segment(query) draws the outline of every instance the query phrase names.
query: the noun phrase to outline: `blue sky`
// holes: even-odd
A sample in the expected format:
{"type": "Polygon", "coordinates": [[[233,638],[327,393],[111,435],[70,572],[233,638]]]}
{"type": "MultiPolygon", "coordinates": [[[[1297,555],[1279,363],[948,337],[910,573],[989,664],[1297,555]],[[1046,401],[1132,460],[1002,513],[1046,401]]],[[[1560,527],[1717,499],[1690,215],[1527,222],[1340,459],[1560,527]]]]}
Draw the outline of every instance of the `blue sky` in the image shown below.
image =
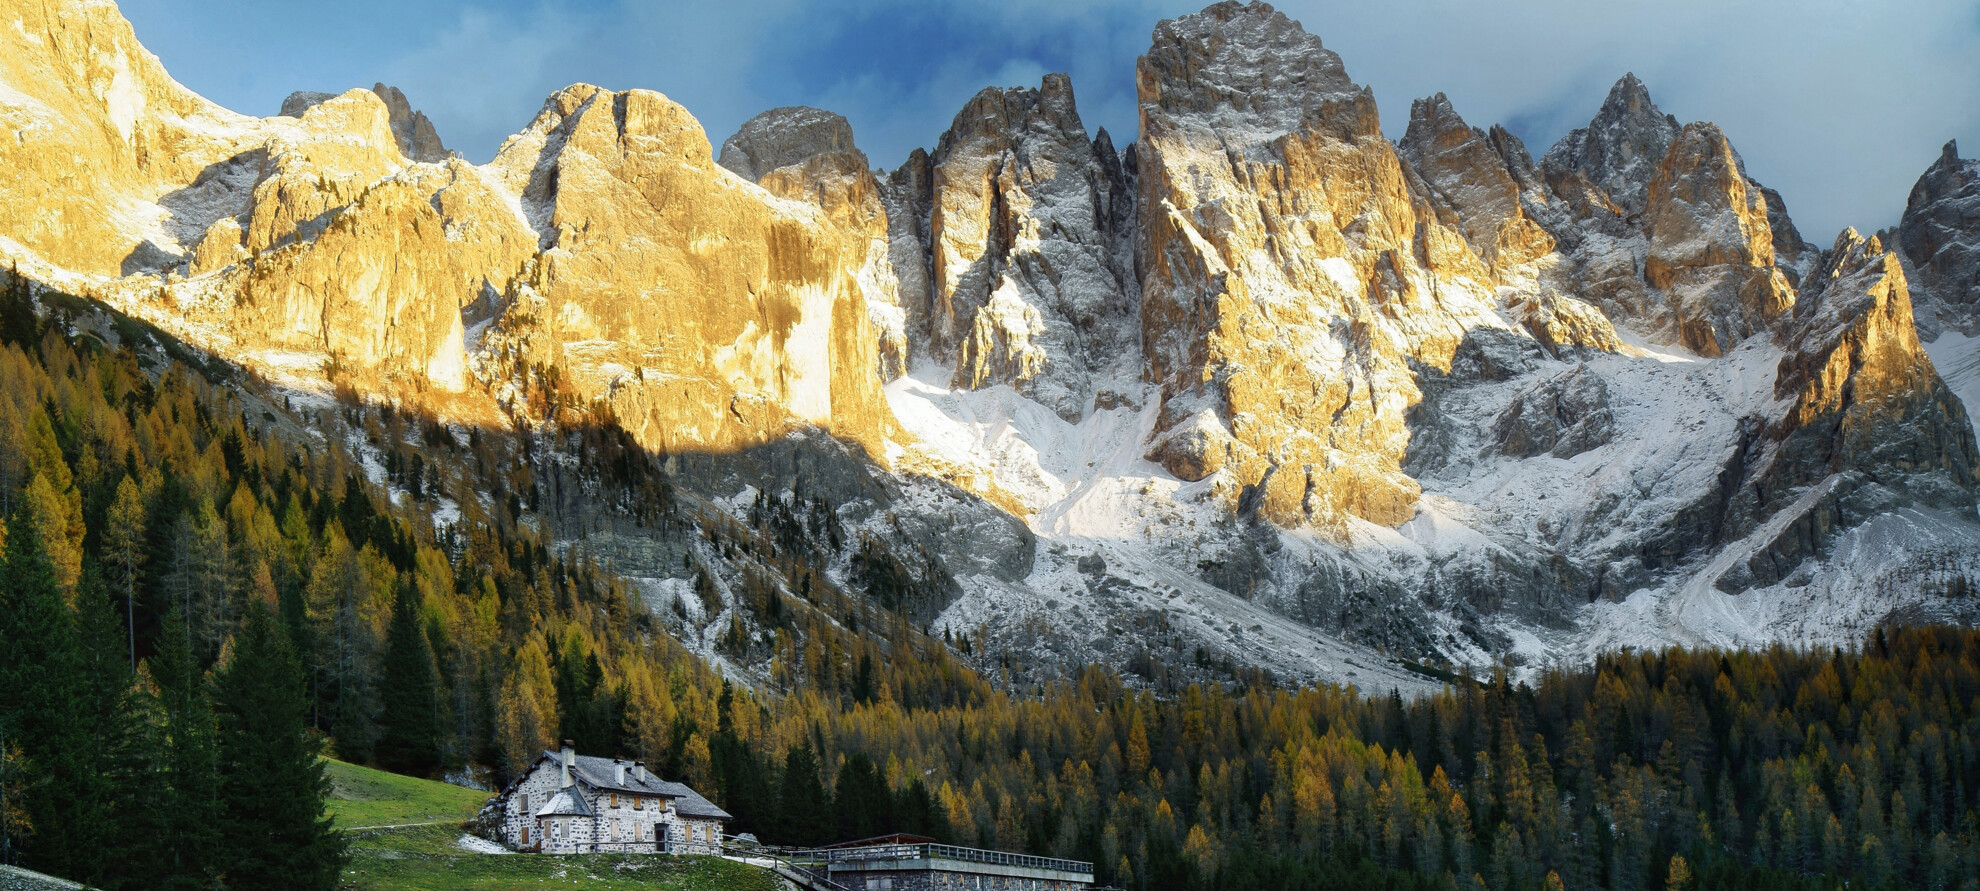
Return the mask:
{"type": "MultiPolygon", "coordinates": [[[[969,96],[986,85],[1034,84],[1048,71],[1069,71],[1088,129],[1108,128],[1120,145],[1135,138],[1133,66],[1157,20],[1199,9],[1202,3],[1159,0],[846,0],[821,4],[786,0],[467,0],[347,0],[338,4],[276,0],[120,0],[139,37],[180,81],[216,101],[246,113],[272,114],[293,89],[336,91],[381,80],[401,87],[433,120],[448,145],[481,162],[533,116],[547,94],[572,82],[659,90],[690,108],[717,143],[754,113],[777,105],[809,104],[844,113],[875,166],[893,167],[915,146],[931,146],[969,96]]],[[[1781,191],[1805,237],[1825,245],[1844,224],[1870,231],[1896,222],[1911,184],[1949,138],[1958,137],[1966,157],[1980,156],[1980,0],[1744,2],[1611,0],[1288,0],[1277,5],[1342,55],[1351,76],[1374,89],[1390,137],[1400,138],[1412,99],[1442,90],[1474,126],[1505,122],[1537,154],[1592,115],[1609,85],[1627,69],[1645,79],[1659,105],[1680,120],[1715,120],[1729,134],[1755,177],[1781,191]]]]}

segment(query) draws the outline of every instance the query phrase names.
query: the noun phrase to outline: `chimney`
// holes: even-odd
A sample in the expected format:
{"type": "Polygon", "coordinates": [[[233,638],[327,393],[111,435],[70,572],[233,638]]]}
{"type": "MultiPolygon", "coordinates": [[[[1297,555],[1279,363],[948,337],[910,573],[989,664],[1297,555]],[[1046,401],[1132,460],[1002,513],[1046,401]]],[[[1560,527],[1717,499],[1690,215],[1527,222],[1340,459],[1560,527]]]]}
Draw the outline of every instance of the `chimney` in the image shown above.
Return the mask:
{"type": "Polygon", "coordinates": [[[573,772],[575,757],[574,742],[570,740],[564,740],[562,744],[561,757],[561,786],[568,787],[574,785],[573,772]]]}
{"type": "Polygon", "coordinates": [[[634,775],[640,782],[644,783],[648,781],[648,773],[644,762],[634,762],[634,775]]]}
{"type": "Polygon", "coordinates": [[[615,786],[624,787],[626,783],[627,770],[627,766],[624,761],[615,759],[614,763],[615,771],[615,786]]]}

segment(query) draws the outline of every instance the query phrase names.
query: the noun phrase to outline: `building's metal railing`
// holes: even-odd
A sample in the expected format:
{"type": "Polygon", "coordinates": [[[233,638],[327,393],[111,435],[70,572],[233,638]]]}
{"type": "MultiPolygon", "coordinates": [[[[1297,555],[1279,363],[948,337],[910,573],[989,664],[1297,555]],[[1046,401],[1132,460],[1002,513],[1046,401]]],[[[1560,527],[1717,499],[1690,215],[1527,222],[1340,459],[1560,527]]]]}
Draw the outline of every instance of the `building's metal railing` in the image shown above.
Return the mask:
{"type": "Polygon", "coordinates": [[[1093,874],[1093,864],[1087,862],[937,844],[893,844],[853,848],[815,850],[800,852],[803,857],[821,859],[834,864],[889,860],[922,859],[940,859],[992,865],[1002,865],[1083,874],[1093,874]]]}
{"type": "Polygon", "coordinates": [[[793,859],[794,849],[762,845],[753,841],[745,843],[736,840],[734,836],[725,836],[722,846],[722,855],[751,862],[770,861],[772,871],[802,888],[812,891],[853,891],[855,890],[834,880],[823,863],[815,860],[793,859]]]}

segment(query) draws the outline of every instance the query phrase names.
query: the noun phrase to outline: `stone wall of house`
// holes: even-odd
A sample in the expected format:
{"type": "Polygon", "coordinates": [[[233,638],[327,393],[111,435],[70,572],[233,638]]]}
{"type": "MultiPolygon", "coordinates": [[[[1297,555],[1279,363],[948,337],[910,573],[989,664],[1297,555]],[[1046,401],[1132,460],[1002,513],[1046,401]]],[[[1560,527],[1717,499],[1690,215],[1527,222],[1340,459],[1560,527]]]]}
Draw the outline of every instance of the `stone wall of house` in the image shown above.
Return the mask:
{"type": "Polygon", "coordinates": [[[723,825],[720,821],[680,817],[670,849],[671,853],[720,855],[723,825]]]}
{"type": "Polygon", "coordinates": [[[590,853],[595,849],[594,820],[586,818],[574,817],[549,817],[544,819],[542,852],[552,854],[590,853]]]}
{"type": "Polygon", "coordinates": [[[512,788],[505,799],[502,826],[503,839],[510,846],[519,850],[534,850],[544,841],[535,824],[534,811],[542,807],[561,787],[561,772],[559,766],[546,759],[540,759],[527,775],[512,788]]]}
{"type": "Polygon", "coordinates": [[[583,794],[596,815],[597,825],[593,842],[598,852],[654,853],[659,850],[658,842],[668,837],[677,818],[672,800],[648,796],[638,796],[586,788],[583,794]]]}

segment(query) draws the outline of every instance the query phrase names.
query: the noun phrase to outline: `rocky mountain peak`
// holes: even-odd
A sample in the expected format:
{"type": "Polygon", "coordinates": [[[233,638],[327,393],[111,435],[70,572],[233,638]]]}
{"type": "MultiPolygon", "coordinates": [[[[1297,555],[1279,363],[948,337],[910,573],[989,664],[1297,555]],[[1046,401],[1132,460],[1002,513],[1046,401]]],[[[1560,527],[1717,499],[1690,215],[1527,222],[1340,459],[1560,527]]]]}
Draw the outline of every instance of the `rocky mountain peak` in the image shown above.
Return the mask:
{"type": "Polygon", "coordinates": [[[1920,176],[1912,189],[1897,234],[1897,243],[1916,272],[1918,292],[1915,296],[1923,323],[1935,332],[1941,325],[1970,334],[1980,330],[1980,159],[1961,159],[1955,141],[1948,141],[1938,159],[1920,176]]]}
{"type": "Polygon", "coordinates": [[[982,140],[1006,141],[1014,145],[1039,137],[1062,144],[1087,142],[1086,130],[1079,116],[1069,75],[1051,72],[1043,77],[1038,87],[986,87],[974,95],[959,112],[938,142],[933,158],[938,165],[970,143],[982,140]]]}
{"type": "MultiPolygon", "coordinates": [[[[431,163],[444,162],[452,153],[446,149],[430,120],[423,113],[412,108],[404,93],[395,87],[376,82],[370,90],[384,105],[394,140],[400,151],[409,160],[431,163]]],[[[309,111],[341,95],[317,91],[295,91],[288,95],[281,104],[279,114],[283,117],[302,119],[309,111]]]]}
{"type": "Polygon", "coordinates": [[[300,118],[310,109],[334,97],[338,94],[319,91],[298,90],[290,93],[283,101],[278,112],[280,116],[295,118],[300,118]]]}
{"type": "Polygon", "coordinates": [[[1778,444],[1738,491],[1729,514],[1739,532],[1760,524],[1755,512],[1799,494],[1799,502],[1767,525],[1774,531],[1762,549],[1720,587],[1734,590],[1748,583],[1770,584],[1825,546],[1845,518],[1912,506],[1971,515],[1980,460],[1967,411],[1937,374],[1917,334],[1907,283],[1898,258],[1875,236],[1865,238],[1852,228],[1843,231],[1808,284],[1807,295],[1774,337],[1782,352],[1772,394],[1792,407],[1765,435],[1778,444]]]}
{"type": "Polygon", "coordinates": [[[1049,73],[1037,87],[985,88],[964,105],[930,157],[930,204],[927,209],[931,287],[929,327],[935,354],[956,361],[955,384],[971,389],[1006,383],[1070,421],[1083,417],[1093,397],[1095,371],[1130,351],[1133,275],[1126,234],[1132,199],[1110,139],[1087,137],[1068,76],[1049,73]]]}
{"type": "Polygon", "coordinates": [[[1531,163],[1517,140],[1500,128],[1491,134],[1465,124],[1444,93],[1413,102],[1409,126],[1397,149],[1429,187],[1438,202],[1453,212],[1468,244],[1491,266],[1513,266],[1531,261],[1553,250],[1554,242],[1539,226],[1526,219],[1522,206],[1522,185],[1515,173],[1530,173],[1531,163]]]}
{"type": "Polygon", "coordinates": [[[409,159],[422,162],[435,163],[445,160],[452,154],[444,145],[431,122],[424,113],[413,109],[405,95],[399,88],[378,83],[371,88],[386,104],[392,129],[402,152],[409,159]]]}
{"type": "Polygon", "coordinates": [[[1647,200],[1646,190],[1670,144],[1682,131],[1677,119],[1658,110],[1644,84],[1631,72],[1614,84],[1597,114],[1588,126],[1571,131],[1544,155],[1540,163],[1550,182],[1558,183],[1577,173],[1598,188],[1625,214],[1632,215],[1642,210],[1647,200]]]}
{"type": "Polygon", "coordinates": [[[794,106],[771,109],[752,117],[722,144],[718,164],[753,182],[758,182],[771,171],[803,163],[818,155],[842,153],[857,154],[860,167],[865,167],[865,156],[855,147],[852,126],[842,115],[811,107],[794,106]]]}
{"type": "Polygon", "coordinates": [[[1309,111],[1329,99],[1351,99],[1358,91],[1337,54],[1323,47],[1321,40],[1267,3],[1226,0],[1196,13],[1158,23],[1148,52],[1137,62],[1137,88],[1143,108],[1143,131],[1146,136],[1163,126],[1159,116],[1151,120],[1151,109],[1168,116],[1205,115],[1211,125],[1239,124],[1282,132],[1292,130],[1309,111]]]}

